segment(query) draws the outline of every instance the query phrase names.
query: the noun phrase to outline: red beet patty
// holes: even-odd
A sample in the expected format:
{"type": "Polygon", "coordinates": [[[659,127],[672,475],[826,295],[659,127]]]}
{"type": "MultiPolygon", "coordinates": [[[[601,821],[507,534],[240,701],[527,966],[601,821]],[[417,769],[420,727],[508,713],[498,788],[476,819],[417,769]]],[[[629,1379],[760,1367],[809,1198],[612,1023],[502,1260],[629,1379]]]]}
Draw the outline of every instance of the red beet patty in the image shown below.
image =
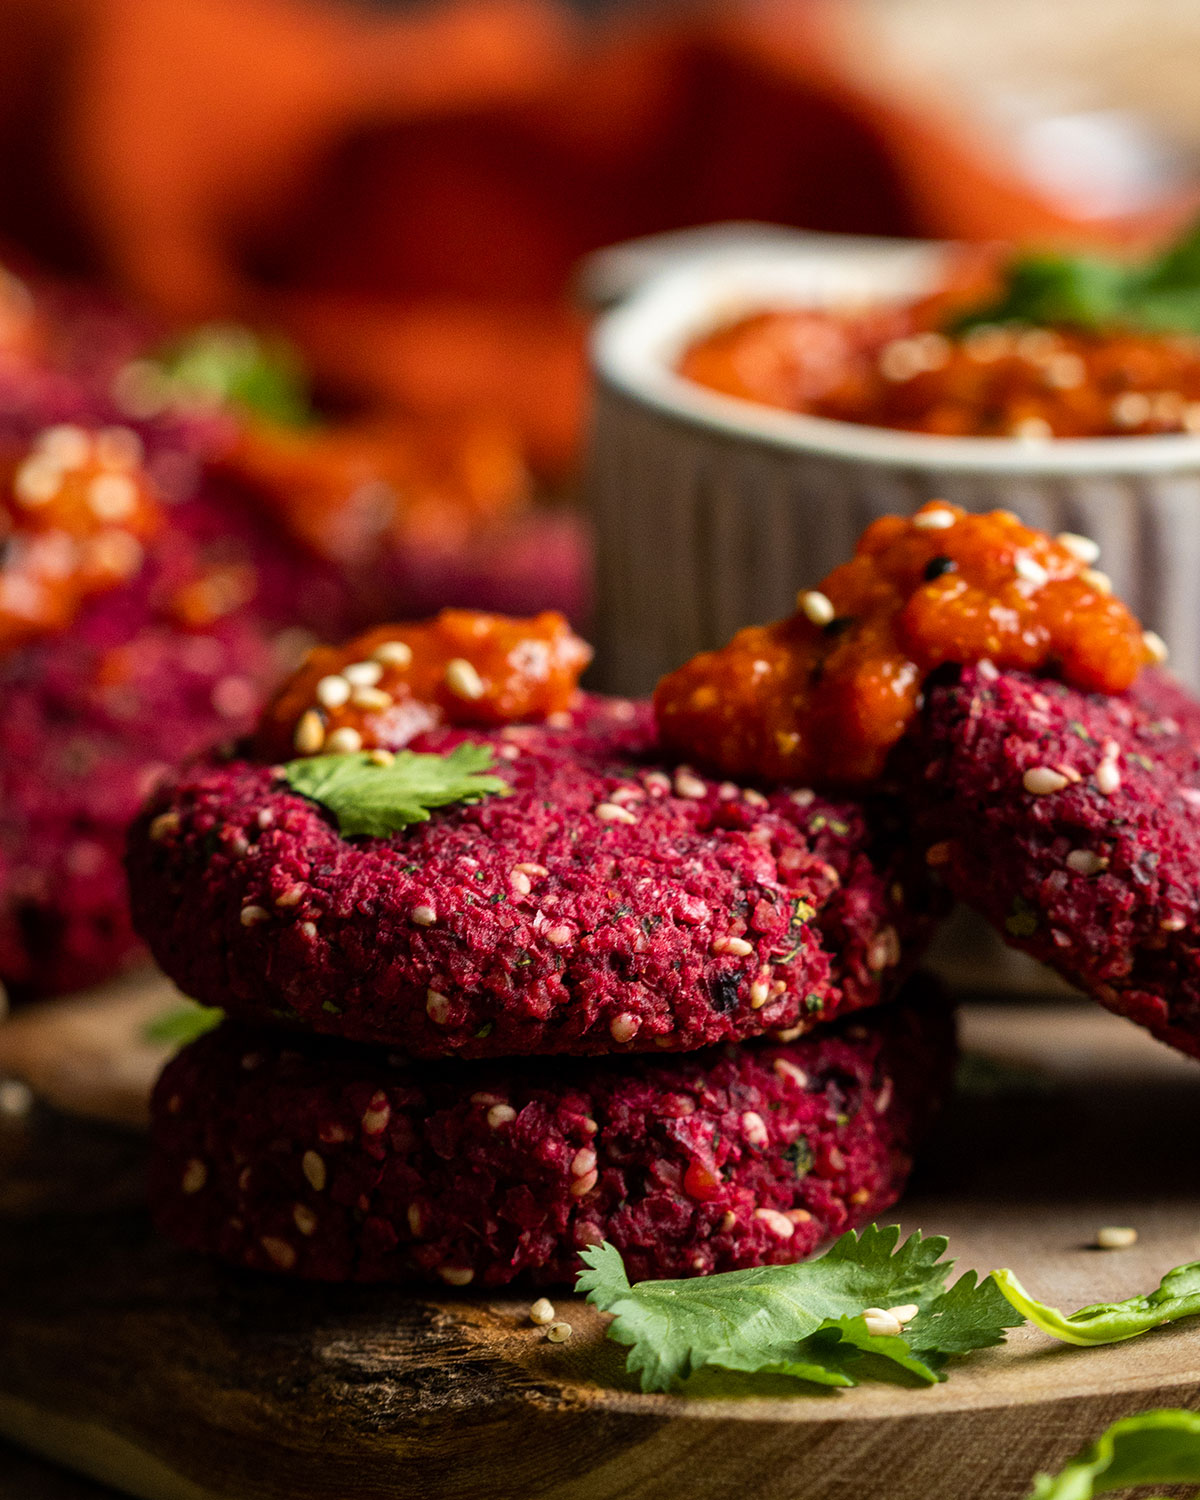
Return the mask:
{"type": "Polygon", "coordinates": [[[768,1033],[787,1033],[885,998],[917,956],[930,923],[930,888],[922,861],[907,852],[907,840],[853,802],[784,791],[764,794],[665,770],[655,761],[648,710],[621,700],[590,699],[568,727],[519,727],[493,733],[438,730],[413,742],[416,749],[441,751],[465,739],[494,743],[512,795],[449,808],[391,838],[342,838],[328,812],[288,788],[271,769],[242,762],[191,770],[154,799],[134,827],[128,861],[135,921],[161,965],[186,992],[243,1020],[287,1022],[313,1031],[391,1044],[417,1056],[495,1056],[691,1048],[768,1033]]]}
{"type": "Polygon", "coordinates": [[[931,692],[918,736],[900,754],[911,773],[918,829],[930,863],[959,897],[989,918],[1009,943],[1033,954],[1109,1007],[1183,1050],[1200,1057],[1200,704],[1167,675],[1147,670],[1129,693],[1118,697],[1088,695],[1024,674],[975,668],[931,692]]]}
{"type": "Polygon", "coordinates": [[[876,1216],[894,1202],[907,1179],[913,1146],[947,1080],[954,1045],[948,1009],[924,985],[920,997],[790,1044],[733,1046],[677,1057],[405,1065],[382,1049],[226,1024],[184,1050],[167,1066],[154,1094],[151,1199],[158,1224],[175,1241],[243,1265],[332,1281],[428,1280],[495,1287],[522,1275],[544,1284],[571,1280],[580,1247],[609,1239],[621,1249],[633,1277],[675,1277],[802,1258],[828,1237],[876,1216]]]}

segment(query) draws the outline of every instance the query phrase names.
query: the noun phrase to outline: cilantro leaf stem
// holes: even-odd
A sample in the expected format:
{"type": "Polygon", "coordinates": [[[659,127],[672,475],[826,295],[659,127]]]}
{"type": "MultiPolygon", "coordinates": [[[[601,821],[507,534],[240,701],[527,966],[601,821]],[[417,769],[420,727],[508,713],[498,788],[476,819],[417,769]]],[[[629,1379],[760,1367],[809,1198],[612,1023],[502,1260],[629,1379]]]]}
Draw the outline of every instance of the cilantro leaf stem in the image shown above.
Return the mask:
{"type": "Polygon", "coordinates": [[[1002,1269],[992,1272],[993,1279],[1001,1292],[1017,1311],[1047,1334],[1068,1343],[1083,1346],[1103,1345],[1132,1338],[1165,1322],[1200,1314],[1200,1261],[1178,1266],[1166,1274],[1155,1291],[1115,1303],[1089,1305],[1069,1315],[1032,1297],[1010,1270],[1002,1269]]]}

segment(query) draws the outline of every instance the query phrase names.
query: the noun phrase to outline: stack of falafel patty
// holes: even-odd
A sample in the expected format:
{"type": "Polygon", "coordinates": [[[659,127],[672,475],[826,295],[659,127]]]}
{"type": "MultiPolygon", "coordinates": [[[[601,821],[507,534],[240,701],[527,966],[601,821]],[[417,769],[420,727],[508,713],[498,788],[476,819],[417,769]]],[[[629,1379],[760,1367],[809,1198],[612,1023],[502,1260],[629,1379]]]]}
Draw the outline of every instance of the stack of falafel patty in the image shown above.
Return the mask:
{"type": "Polygon", "coordinates": [[[151,1198],[159,1226],[180,1243],[242,1265],[333,1281],[430,1280],[454,1286],[570,1282],[582,1247],[611,1240],[635,1277],[684,1276],[802,1258],[828,1237],[879,1215],[902,1191],[917,1140],[946,1083],[953,1052],[951,1019],[939,996],[909,975],[940,906],[925,865],[884,794],[866,803],[793,788],[765,792],[707,779],[663,760],[648,704],[586,696],[552,722],[482,730],[433,728],[410,743],[413,750],[443,754],[464,740],[491,745],[510,794],[447,807],[389,837],[343,837],[328,810],[294,791],[278,769],[244,760],[193,767],[161,790],[133,827],[128,864],[136,924],[164,969],[191,997],[224,1010],[227,1020],[173,1059],[155,1091],[151,1198]]]}

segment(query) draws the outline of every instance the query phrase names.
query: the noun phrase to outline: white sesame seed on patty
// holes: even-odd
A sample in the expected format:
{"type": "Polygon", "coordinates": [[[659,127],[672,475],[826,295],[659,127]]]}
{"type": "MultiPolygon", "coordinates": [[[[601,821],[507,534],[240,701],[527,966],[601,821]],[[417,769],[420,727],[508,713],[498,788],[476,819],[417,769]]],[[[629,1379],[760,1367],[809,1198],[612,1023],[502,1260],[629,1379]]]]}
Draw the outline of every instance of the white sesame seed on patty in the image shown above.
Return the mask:
{"type": "Polygon", "coordinates": [[[720,936],[712,940],[710,947],[712,953],[716,955],[730,955],[740,957],[749,956],[754,950],[753,945],[741,937],[733,936],[720,936]]]}
{"type": "Polygon", "coordinates": [[[595,814],[599,821],[632,825],[638,822],[637,817],[627,809],[613,802],[606,801],[596,805],[595,814]]]}
{"type": "Polygon", "coordinates": [[[241,908],[240,917],[241,924],[245,927],[251,927],[269,919],[269,912],[259,904],[247,904],[241,908]]]}
{"type": "Polygon", "coordinates": [[[1032,557],[1025,553],[1018,553],[1014,560],[1014,570],[1021,579],[1037,587],[1043,587],[1049,580],[1049,575],[1046,569],[1032,557]]]}
{"type": "Polygon", "coordinates": [[[1076,873],[1086,876],[1090,876],[1100,873],[1108,867],[1108,859],[1097,854],[1093,851],[1086,849],[1074,849],[1067,854],[1066,861],[1067,867],[1076,873]]]}
{"type": "Polygon", "coordinates": [[[1165,663],[1168,658],[1168,649],[1160,634],[1151,630],[1145,630],[1143,634],[1143,643],[1153,663],[1159,665],[1165,663]]]}
{"type": "Polygon", "coordinates": [[[1050,767],[1040,766],[1028,769],[1023,775],[1022,782],[1024,789],[1031,794],[1038,796],[1053,794],[1061,790],[1069,784],[1068,778],[1060,772],[1050,767]]]}
{"type": "Polygon", "coordinates": [[[1086,584],[1097,592],[1107,596],[1112,594],[1113,590],[1112,581],[1108,574],[1100,570],[1089,567],[1082,570],[1079,576],[1086,584]]]}
{"type": "Polygon", "coordinates": [[[1115,761],[1106,757],[1098,765],[1095,772],[1095,781],[1098,789],[1106,796],[1112,795],[1119,789],[1121,782],[1120,772],[1115,761]]]}

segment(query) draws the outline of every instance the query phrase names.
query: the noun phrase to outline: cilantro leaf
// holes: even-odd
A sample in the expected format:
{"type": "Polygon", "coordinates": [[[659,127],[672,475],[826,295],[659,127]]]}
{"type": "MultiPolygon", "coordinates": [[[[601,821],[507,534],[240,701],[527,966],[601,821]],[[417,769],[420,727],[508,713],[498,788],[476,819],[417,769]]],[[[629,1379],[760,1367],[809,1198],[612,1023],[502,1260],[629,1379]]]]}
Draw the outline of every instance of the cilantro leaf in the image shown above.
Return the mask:
{"type": "Polygon", "coordinates": [[[476,803],[488,794],[506,795],[511,788],[499,776],[483,774],[493,763],[493,750],[488,746],[465,741],[445,755],[400,751],[389,764],[378,764],[369,752],[314,756],[287,762],[282,771],[291,789],[320,804],[334,815],[340,832],[346,837],[362,834],[384,838],[411,824],[429,820],[431,809],[457,803],[476,803]]]}
{"type": "Polygon", "coordinates": [[[972,1272],[945,1288],[954,1263],[942,1260],[948,1241],[916,1232],[898,1247],[899,1228],[873,1226],[843,1235],[823,1256],[809,1262],[753,1268],[694,1279],[629,1283],[619,1251],[609,1243],[585,1250],[577,1287],[598,1309],[615,1314],[608,1337],[630,1347],[626,1368],[640,1375],[643,1390],[667,1390],[707,1365],[744,1372],[782,1374],[820,1385],[851,1386],[868,1372],[910,1377],[929,1385],[943,1378],[940,1369],[947,1356],[1002,1342],[1005,1329],[1020,1322],[989,1282],[978,1285],[972,1272]],[[919,1310],[900,1336],[870,1334],[862,1317],[865,1308],[916,1304],[919,1310]]]}
{"type": "Polygon", "coordinates": [[[1067,1465],[1057,1476],[1038,1474],[1028,1500],[1092,1500],[1093,1496],[1152,1483],[1200,1482],[1200,1414],[1180,1409],[1163,1409],[1138,1414],[1115,1422],[1092,1444],[1067,1465]]]}
{"type": "Polygon", "coordinates": [[[152,1018],[143,1028],[143,1038],[150,1043],[170,1044],[181,1047],[197,1039],[220,1024],[225,1014],[221,1009],[187,1001],[152,1018]]]}
{"type": "Polygon", "coordinates": [[[968,312],[953,324],[955,332],[983,324],[1018,322],[1043,326],[1065,324],[1092,330],[1121,326],[1156,332],[1200,333],[1200,220],[1163,252],[1146,262],[1130,263],[1094,256],[1042,252],[1016,256],[1006,268],[1004,285],[997,300],[968,312]]]}
{"type": "Polygon", "coordinates": [[[1200,1314],[1200,1262],[1192,1262],[1175,1268],[1166,1274],[1155,1291],[1115,1303],[1090,1305],[1068,1315],[1032,1297],[1009,1269],[994,1270],[992,1275],[1000,1291],[1016,1310],[1049,1335],[1074,1345],[1091,1346],[1117,1342],[1137,1336],[1165,1322],[1200,1314]]]}
{"type": "Polygon", "coordinates": [[[312,422],[311,404],[303,368],[295,350],[281,339],[264,336],[238,325],[208,324],[199,327],[162,353],[159,362],[170,387],[183,396],[236,407],[283,426],[302,427],[312,422]]]}

